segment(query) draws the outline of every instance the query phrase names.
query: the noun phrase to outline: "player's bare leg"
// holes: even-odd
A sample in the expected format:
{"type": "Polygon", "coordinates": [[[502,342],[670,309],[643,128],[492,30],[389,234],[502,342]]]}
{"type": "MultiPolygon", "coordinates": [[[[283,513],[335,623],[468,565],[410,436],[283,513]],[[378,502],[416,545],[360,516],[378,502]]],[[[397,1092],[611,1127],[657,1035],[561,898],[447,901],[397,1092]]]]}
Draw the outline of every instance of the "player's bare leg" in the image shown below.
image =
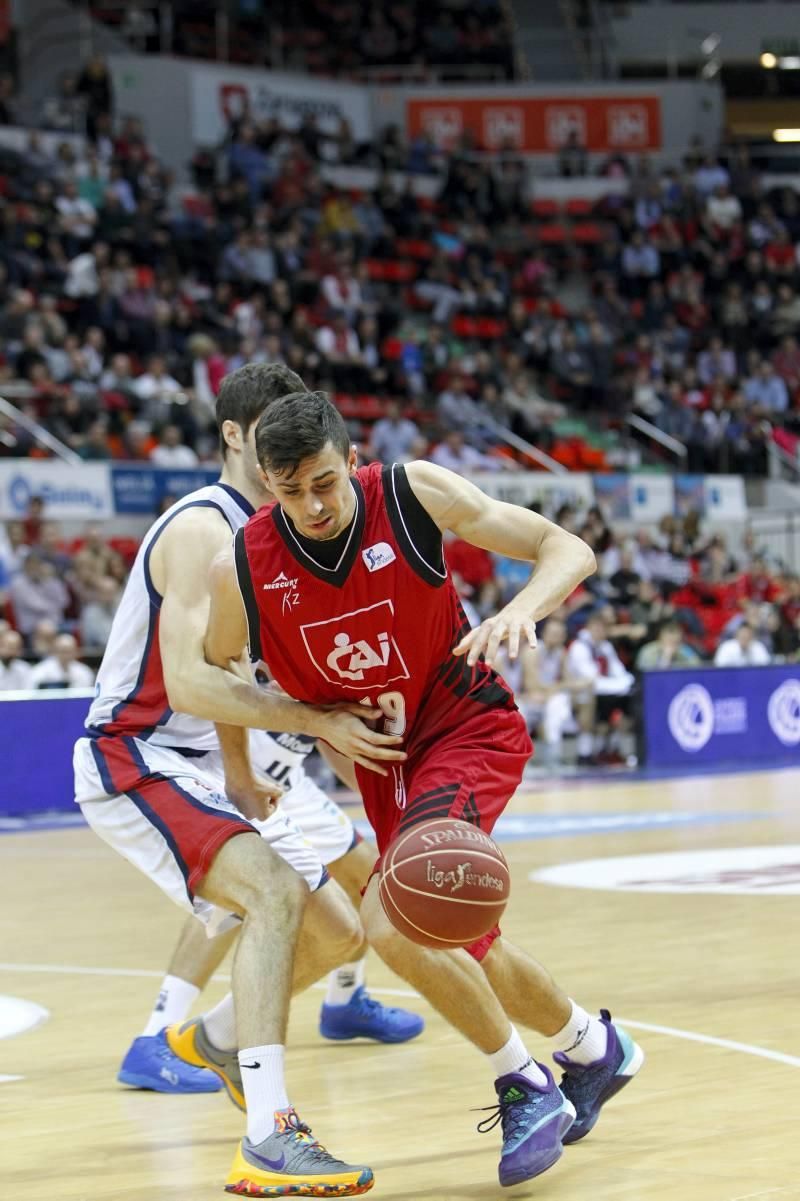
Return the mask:
{"type": "Polygon", "coordinates": [[[289,1103],[284,1082],[284,1049],[296,949],[309,894],[307,883],[259,837],[242,834],[223,844],[197,892],[207,901],[243,917],[232,974],[238,1056],[221,1054],[201,1019],[166,1032],[173,1051],[186,1059],[194,1052],[198,1066],[213,1066],[232,1093],[238,1089],[228,1069],[234,1060],[244,1075],[236,1101],[247,1110],[247,1135],[239,1145],[226,1184],[228,1191],[253,1193],[258,1190],[292,1191],[299,1180],[335,1195],[356,1195],[372,1187],[371,1169],[338,1161],[313,1140],[289,1103]]]}
{"type": "Polygon", "coordinates": [[[378,896],[378,877],[373,877],[365,894],[360,915],[370,943],[383,961],[427,998],[433,1007],[487,1057],[494,1077],[498,1103],[491,1118],[478,1128],[490,1129],[502,1121],[503,1145],[499,1171],[501,1184],[510,1185],[527,1180],[549,1169],[562,1155],[564,1136],[575,1117],[575,1110],[558,1089],[549,1070],[534,1061],[502,1007],[479,963],[465,950],[432,950],[411,942],[388,921],[378,896]]]}
{"type": "Polygon", "coordinates": [[[569,998],[541,965],[513,944],[499,937],[493,944],[482,961],[483,968],[494,992],[510,1019],[549,1037],[553,1037],[565,1026],[572,1012],[569,998]]]}

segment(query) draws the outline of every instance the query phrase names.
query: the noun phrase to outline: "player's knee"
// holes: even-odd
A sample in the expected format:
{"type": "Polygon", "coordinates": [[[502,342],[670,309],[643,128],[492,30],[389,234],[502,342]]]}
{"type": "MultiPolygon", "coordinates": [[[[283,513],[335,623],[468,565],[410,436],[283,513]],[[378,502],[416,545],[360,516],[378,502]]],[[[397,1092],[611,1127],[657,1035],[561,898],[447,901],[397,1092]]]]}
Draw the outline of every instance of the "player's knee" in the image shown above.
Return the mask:
{"type": "Polygon", "coordinates": [[[373,948],[383,961],[389,965],[402,960],[409,947],[408,940],[392,926],[385,914],[378,898],[369,891],[362,905],[360,916],[367,943],[373,948]]]}
{"type": "Polygon", "coordinates": [[[222,886],[227,897],[245,914],[253,917],[262,916],[271,921],[288,920],[291,914],[302,915],[309,895],[308,886],[300,875],[262,840],[241,837],[232,841],[238,852],[226,866],[225,876],[222,886]]]}

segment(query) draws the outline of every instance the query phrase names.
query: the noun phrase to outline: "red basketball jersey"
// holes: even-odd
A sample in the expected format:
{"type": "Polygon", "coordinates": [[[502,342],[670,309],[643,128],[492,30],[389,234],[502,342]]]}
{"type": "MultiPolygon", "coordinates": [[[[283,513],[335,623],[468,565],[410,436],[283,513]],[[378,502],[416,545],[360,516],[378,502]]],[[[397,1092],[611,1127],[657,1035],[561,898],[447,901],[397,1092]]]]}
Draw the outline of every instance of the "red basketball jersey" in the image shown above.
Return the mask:
{"type": "Polygon", "coordinates": [[[403,467],[374,465],[360,469],[352,480],[357,512],[339,561],[334,567],[322,566],[301,543],[278,504],[261,510],[237,533],[235,547],[237,572],[247,614],[252,657],[263,659],[279,685],[296,700],[319,704],[363,700],[385,711],[384,732],[402,734],[409,761],[386,778],[357,769],[366,807],[382,798],[404,808],[407,780],[427,753],[441,738],[485,714],[487,743],[492,740],[498,710],[516,710],[512,693],[503,679],[480,660],[473,668],[451,652],[469,626],[447,570],[438,530],[411,490],[403,467]]]}

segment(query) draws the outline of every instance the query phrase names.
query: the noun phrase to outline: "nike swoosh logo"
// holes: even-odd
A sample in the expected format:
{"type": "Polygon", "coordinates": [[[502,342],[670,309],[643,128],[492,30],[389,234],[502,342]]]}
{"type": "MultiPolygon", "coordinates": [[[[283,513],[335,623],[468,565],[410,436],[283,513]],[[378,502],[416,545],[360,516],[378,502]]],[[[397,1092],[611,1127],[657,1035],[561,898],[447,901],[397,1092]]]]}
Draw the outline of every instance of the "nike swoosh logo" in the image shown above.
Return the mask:
{"type": "Polygon", "coordinates": [[[257,1069],[261,1067],[260,1062],[256,1062],[252,1064],[241,1064],[240,1066],[244,1068],[251,1069],[257,1069]]]}
{"type": "Polygon", "coordinates": [[[262,1156],[251,1150],[249,1153],[251,1157],[259,1163],[275,1171],[281,1171],[285,1165],[285,1155],[282,1153],[279,1160],[273,1160],[262,1156]]]}

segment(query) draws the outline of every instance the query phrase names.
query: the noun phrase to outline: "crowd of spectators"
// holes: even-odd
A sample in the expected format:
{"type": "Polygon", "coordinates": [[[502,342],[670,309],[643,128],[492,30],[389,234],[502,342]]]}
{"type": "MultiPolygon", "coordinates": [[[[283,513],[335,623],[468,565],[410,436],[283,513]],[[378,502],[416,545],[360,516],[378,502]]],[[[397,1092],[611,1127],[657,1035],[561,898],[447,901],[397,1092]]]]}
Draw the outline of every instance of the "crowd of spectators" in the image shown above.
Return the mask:
{"type": "MultiPolygon", "coordinates": [[[[324,132],[310,116],[294,131],[239,113],[218,156],[197,155],[193,190],[179,189],[136,118],[113,119],[113,100],[103,84],[103,64],[95,60],[81,75],[81,87],[93,96],[91,139],[48,147],[36,131],[0,191],[0,382],[14,383],[29,415],[86,459],[125,458],[191,463],[214,455],[213,400],[223,373],[248,360],[286,360],[312,385],[332,391],[366,450],[399,453],[384,424],[377,442],[370,431],[376,417],[396,424],[396,400],[403,423],[400,457],[438,448],[439,461],[475,468],[517,465],[503,450],[507,429],[570,466],[604,469],[628,461],[621,450],[578,460],[559,434],[559,421],[577,416],[615,430],[632,411],[685,444],[689,471],[764,474],[771,441],[796,453],[800,391],[800,202],[791,187],[765,198],[743,150],[720,157],[693,147],[679,168],[657,170],[646,157],[632,164],[616,156],[603,170],[629,174],[629,195],[607,195],[588,216],[582,201],[569,221],[528,196],[525,167],[511,152],[479,156],[469,135],[447,155],[422,136],[408,144],[395,127],[371,144],[357,146],[347,125],[324,132]],[[371,166],[374,187],[333,186],[329,167],[371,166]],[[440,189],[434,198],[414,187],[421,173],[440,189]]],[[[0,426],[0,455],[33,453],[34,441],[5,417],[0,426]]]]}
{"type": "MultiPolygon", "coordinates": [[[[539,762],[557,768],[574,759],[579,765],[633,763],[637,753],[638,680],[644,670],[699,666],[758,666],[779,661],[800,661],[800,580],[748,537],[734,556],[720,535],[703,536],[694,519],[664,519],[658,531],[625,538],[614,534],[598,506],[585,511],[565,506],[554,516],[561,525],[579,534],[595,549],[599,569],[540,627],[538,648],[524,649],[517,665],[500,658],[496,665],[512,682],[531,729],[541,742],[539,762]]],[[[112,538],[101,526],[91,525],[78,537],[67,540],[36,499],[26,519],[0,526],[0,691],[60,687],[92,687],[93,671],[104,649],[136,546],[135,540],[112,538]]],[[[489,553],[452,537],[446,543],[446,556],[462,601],[473,624],[498,610],[525,581],[528,566],[489,553]]]]}
{"type": "MultiPolygon", "coordinates": [[[[512,78],[514,73],[512,40],[507,15],[509,6],[501,0],[394,0],[390,5],[372,4],[364,0],[244,0],[228,8],[223,45],[230,62],[359,79],[379,67],[383,79],[393,79],[392,67],[404,78],[425,79],[429,70],[438,78],[453,80],[475,77],[476,66],[483,78],[490,76],[486,68],[494,68],[491,77],[512,78]]],[[[216,59],[220,51],[219,6],[207,0],[170,0],[171,34],[166,48],[158,7],[91,5],[95,18],[115,25],[140,50],[216,59]]]]}

